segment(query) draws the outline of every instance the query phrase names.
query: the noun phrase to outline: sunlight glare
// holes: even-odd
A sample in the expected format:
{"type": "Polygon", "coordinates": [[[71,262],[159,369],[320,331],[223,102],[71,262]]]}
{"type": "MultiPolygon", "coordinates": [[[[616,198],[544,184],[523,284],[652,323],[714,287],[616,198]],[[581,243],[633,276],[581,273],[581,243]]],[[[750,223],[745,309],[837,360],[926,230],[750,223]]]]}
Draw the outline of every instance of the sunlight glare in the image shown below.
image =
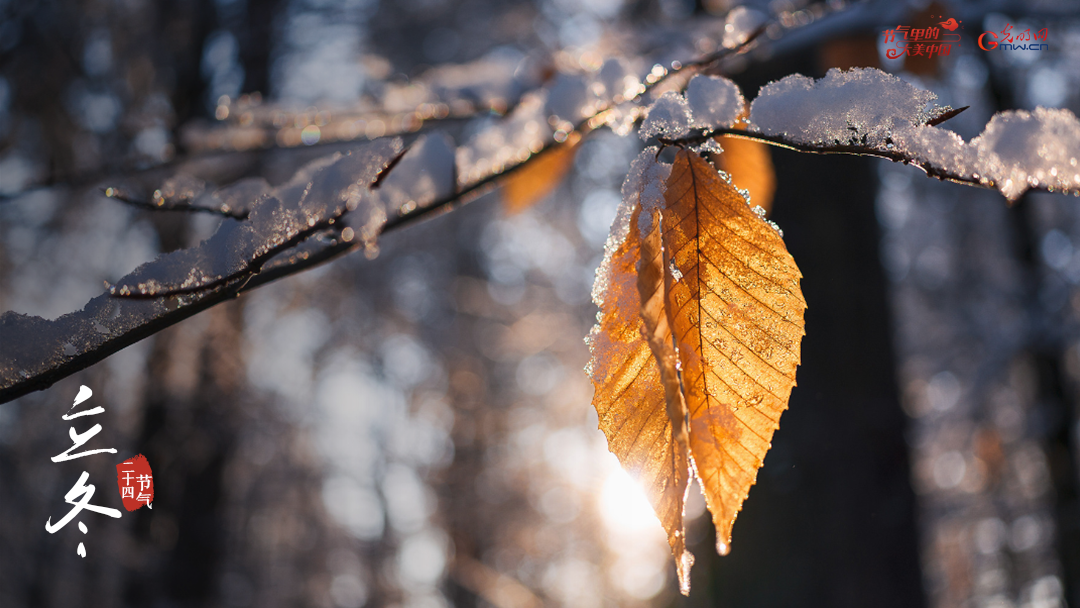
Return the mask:
{"type": "Polygon", "coordinates": [[[602,517],[609,531],[617,533],[636,536],[641,533],[651,531],[662,536],[662,528],[640,484],[634,480],[616,463],[604,481],[599,499],[602,517]]]}
{"type": "Polygon", "coordinates": [[[670,556],[665,532],[653,510],[641,485],[622,469],[615,457],[609,454],[607,472],[598,497],[598,507],[607,532],[607,545],[618,558],[607,567],[609,580],[631,598],[645,600],[657,594],[666,583],[670,556]]]}

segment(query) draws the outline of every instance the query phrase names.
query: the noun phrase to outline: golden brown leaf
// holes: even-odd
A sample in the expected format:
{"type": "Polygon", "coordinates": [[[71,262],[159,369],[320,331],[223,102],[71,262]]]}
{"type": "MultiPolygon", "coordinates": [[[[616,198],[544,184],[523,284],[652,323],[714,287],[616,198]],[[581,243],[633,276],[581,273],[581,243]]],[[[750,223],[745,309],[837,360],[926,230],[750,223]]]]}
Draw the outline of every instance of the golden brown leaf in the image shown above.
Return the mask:
{"type": "Polygon", "coordinates": [[[717,138],[724,151],[716,157],[720,169],[729,173],[734,184],[749,191],[751,204],[762,207],[766,212],[770,212],[776,186],[775,173],[768,146],[764,143],[732,136],[722,136],[717,138]]]}
{"type": "Polygon", "coordinates": [[[668,178],[662,222],[665,271],[670,272],[667,309],[681,363],[683,388],[689,412],[689,446],[717,532],[717,550],[724,555],[730,548],[732,525],[755,479],[794,384],[799,362],[805,304],[799,285],[801,275],[777,231],[755,215],[741,195],[696,153],[680,150],[668,178]]]}
{"type": "Polygon", "coordinates": [[[757,217],[738,190],[695,152],[680,151],[672,168],[657,162],[654,148],[637,158],[623,188],[624,200],[613,226],[594,296],[602,312],[589,340],[595,405],[610,448],[627,470],[638,475],[666,532],[677,563],[681,590],[688,594],[692,557],[686,549],[682,517],[689,476],[698,475],[717,531],[717,550],[724,555],[730,548],[732,524],[755,479],[796,380],[805,305],[799,286],[801,275],[774,226],[757,217]]]}
{"type": "Polygon", "coordinates": [[[665,281],[665,272],[661,229],[660,212],[653,215],[639,205],[632,215],[630,240],[640,240],[640,259],[637,269],[637,285],[641,304],[640,315],[644,324],[643,333],[659,369],[666,411],[671,431],[672,449],[672,470],[678,473],[672,492],[678,495],[678,529],[668,529],[669,543],[676,559],[680,588],[686,594],[689,590],[689,571],[694,559],[686,549],[682,518],[686,491],[689,479],[689,451],[687,419],[688,412],[681,385],[678,368],[678,355],[674,346],[666,304],[670,281],[665,281]],[[643,236],[644,226],[650,227],[643,236]],[[647,215],[643,223],[642,213],[647,215]]]}
{"type": "Polygon", "coordinates": [[[580,139],[579,133],[575,132],[569,135],[567,141],[537,155],[508,177],[503,184],[502,193],[505,211],[511,215],[522,212],[547,196],[560,184],[572,165],[580,139]]]}
{"type": "MultiPolygon", "coordinates": [[[[629,182],[623,193],[633,200],[626,202],[614,226],[605,261],[598,275],[598,285],[594,298],[600,306],[599,322],[590,335],[589,344],[592,355],[590,370],[595,389],[593,403],[598,413],[600,429],[606,434],[610,451],[617,456],[624,469],[637,477],[667,534],[678,568],[681,586],[688,589],[691,557],[685,550],[683,523],[684,498],[689,476],[687,453],[673,439],[671,420],[667,414],[664,385],[659,367],[643,334],[645,329],[638,290],[638,265],[641,258],[641,238],[637,228],[640,210],[637,201],[640,192],[625,192],[633,187],[629,182]]],[[[656,180],[662,183],[664,170],[645,154],[634,163],[636,169],[650,162],[662,172],[656,180]]]]}

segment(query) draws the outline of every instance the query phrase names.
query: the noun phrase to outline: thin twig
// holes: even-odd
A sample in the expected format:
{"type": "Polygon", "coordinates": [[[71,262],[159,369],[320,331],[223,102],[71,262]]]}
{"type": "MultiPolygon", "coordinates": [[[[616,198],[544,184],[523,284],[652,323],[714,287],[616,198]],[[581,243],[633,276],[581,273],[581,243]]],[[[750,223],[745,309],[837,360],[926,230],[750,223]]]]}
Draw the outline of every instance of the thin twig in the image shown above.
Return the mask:
{"type": "Polygon", "coordinates": [[[722,48],[693,61],[683,64],[676,68],[666,71],[664,75],[652,82],[647,84],[632,100],[638,99],[648,94],[654,89],[670,79],[690,71],[704,71],[710,66],[729,56],[747,52],[754,41],[765,32],[772,19],[763,24],[748,36],[747,40],[732,48],[722,48]]]}
{"type": "Polygon", "coordinates": [[[930,120],[925,124],[928,126],[936,126],[957,116],[971,107],[969,106],[963,106],[963,107],[952,109],[930,120]]]}
{"type": "MultiPolygon", "coordinates": [[[[188,287],[165,289],[151,293],[130,292],[118,291],[115,286],[109,288],[112,296],[131,299],[151,299],[200,293],[241,279],[259,274],[263,266],[278,255],[286,252],[321,232],[333,230],[340,239],[340,235],[335,226],[350,210],[344,205],[338,212],[312,224],[300,231],[291,238],[269,249],[265,252],[247,261],[240,270],[199,285],[188,287]]],[[[407,152],[407,147],[396,154],[376,176],[370,187],[376,189],[407,152]]]]}
{"type": "Polygon", "coordinates": [[[132,207],[156,211],[174,211],[192,213],[206,213],[241,220],[247,219],[248,211],[236,212],[219,208],[201,207],[188,204],[181,204],[165,202],[163,198],[160,204],[137,199],[114,187],[100,189],[106,197],[117,200],[132,207]]]}

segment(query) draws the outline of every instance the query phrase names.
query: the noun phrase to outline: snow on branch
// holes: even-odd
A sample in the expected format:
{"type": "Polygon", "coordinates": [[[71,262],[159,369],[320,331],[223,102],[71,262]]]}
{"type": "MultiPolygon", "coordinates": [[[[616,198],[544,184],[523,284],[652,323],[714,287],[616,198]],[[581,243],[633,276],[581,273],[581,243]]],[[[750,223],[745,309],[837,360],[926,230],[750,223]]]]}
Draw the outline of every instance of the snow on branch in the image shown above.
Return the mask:
{"type": "Polygon", "coordinates": [[[207,184],[202,180],[186,174],[178,174],[169,179],[157,190],[153,193],[151,201],[144,201],[136,198],[119,188],[111,187],[105,189],[105,195],[137,208],[159,211],[177,211],[215,214],[240,220],[246,219],[249,214],[249,207],[269,193],[272,187],[262,178],[247,178],[213,192],[207,192],[207,184]]]}
{"type": "MultiPolygon", "coordinates": [[[[501,48],[468,63],[433,67],[405,82],[379,82],[393,71],[387,60],[367,55],[364,66],[373,77],[367,93],[353,105],[299,110],[263,100],[260,94],[244,95],[236,99],[223,98],[216,109],[217,123],[195,123],[184,126],[181,140],[189,153],[250,150],[336,143],[407,135],[444,122],[458,122],[511,113],[546,87],[559,98],[558,85],[570,80],[586,80],[594,102],[605,96],[611,106],[659,95],[672,87],[681,88],[688,77],[712,69],[729,56],[750,51],[756,39],[770,29],[770,38],[779,38],[784,31],[805,26],[839,9],[818,1],[807,6],[803,21],[795,22],[743,7],[732,8],[723,18],[695,17],[673,25],[650,23],[621,37],[618,48],[626,59],[611,58],[599,65],[592,58],[578,57],[561,50],[550,55],[526,54],[501,48]],[[642,79],[633,73],[641,64],[653,66],[642,79]],[[652,60],[659,56],[670,59],[676,52],[670,69],[652,60]],[[692,48],[707,52],[694,58],[685,42],[693,39],[692,48]]],[[[553,113],[573,122],[582,117],[553,113]]]]}
{"type": "MultiPolygon", "coordinates": [[[[542,83],[542,72],[538,60],[502,49],[468,63],[433,67],[409,82],[383,82],[373,85],[371,93],[352,105],[298,110],[266,102],[258,95],[246,95],[236,99],[223,98],[216,109],[217,124],[195,123],[184,128],[182,139],[187,150],[195,153],[216,150],[245,150],[367,140],[413,133],[428,125],[442,121],[461,121],[491,112],[503,113],[515,107],[525,92],[538,88],[542,83]]],[[[377,76],[388,76],[392,69],[388,62],[378,57],[368,57],[366,69],[377,76]]]]}
{"type": "Polygon", "coordinates": [[[846,71],[833,68],[819,81],[796,73],[764,86],[750,108],[750,130],[809,145],[845,144],[884,147],[891,132],[902,127],[925,124],[943,111],[931,104],[936,97],[932,92],[920,89],[896,77],[872,68],[856,68],[846,71]]]}
{"type": "MultiPolygon", "coordinates": [[[[322,232],[335,231],[331,237],[346,241],[372,239],[386,220],[385,204],[372,188],[394,184],[386,170],[401,157],[402,142],[395,138],[370,143],[347,154],[334,154],[303,166],[290,181],[248,202],[250,211],[246,220],[226,218],[216,233],[198,246],[161,255],[119,280],[108,292],[91,300],[83,309],[52,320],[10,312],[0,316],[3,347],[0,351],[0,402],[42,388],[184,318],[237,295],[249,280],[266,265],[274,266],[279,255],[302,257],[308,240],[322,232]],[[288,251],[303,243],[300,253],[288,251]]],[[[237,185],[222,190],[236,191],[237,185]]]]}
{"type": "Polygon", "coordinates": [[[346,227],[341,232],[347,242],[357,235],[372,240],[386,219],[385,208],[373,196],[366,194],[369,188],[402,150],[402,140],[395,138],[373,142],[347,154],[335,154],[315,160],[303,167],[287,182],[262,194],[251,202],[250,212],[245,220],[226,219],[213,236],[197,246],[165,254],[143,265],[109,288],[112,295],[152,297],[198,292],[229,282],[243,275],[257,272],[266,261],[320,231],[326,230],[342,219],[346,227]]]}
{"type": "MultiPolygon", "coordinates": [[[[933,177],[996,189],[1012,202],[1029,190],[1059,191],[1080,197],[1080,122],[1070,110],[1038,108],[1032,112],[1013,110],[996,113],[981,134],[967,143],[955,133],[937,125],[959,112],[951,108],[934,105],[935,95],[873,68],[857,68],[846,71],[831,69],[821,81],[794,74],[765,86],[750,106],[749,124],[745,131],[721,124],[688,135],[687,124],[701,124],[696,115],[699,111],[681,95],[668,93],[650,108],[641,132],[668,144],[701,144],[720,134],[738,136],[804,152],[846,154],[875,156],[918,166],[933,177]],[[653,123],[653,111],[664,117],[674,116],[672,108],[682,108],[688,115],[653,123]]],[[[730,112],[738,103],[726,93],[718,98],[732,99],[730,112]]]]}
{"type": "Polygon", "coordinates": [[[935,127],[923,125],[904,128],[894,133],[894,148],[913,162],[930,167],[937,171],[954,175],[996,188],[1010,200],[1016,200],[1029,189],[1035,189],[1080,194],[1080,121],[1068,109],[1049,109],[1040,107],[1031,112],[1015,110],[995,114],[981,134],[966,144],[955,133],[935,127]]]}
{"type": "MultiPolygon", "coordinates": [[[[441,70],[413,89],[387,85],[380,111],[411,109],[420,122],[486,107],[507,112],[501,116],[474,116],[461,145],[440,131],[421,135],[404,151],[400,138],[381,138],[346,153],[326,156],[304,166],[288,182],[273,188],[262,178],[247,178],[217,189],[192,176],[179,174],[166,181],[147,202],[112,187],[109,196],[143,208],[217,214],[224,217],[217,232],[198,246],[165,254],[131,272],[81,310],[52,321],[9,312],[0,317],[0,402],[40,389],[182,319],[257,286],[300,271],[361,247],[373,257],[378,235],[477,198],[542,154],[573,144],[604,125],[622,136],[638,128],[640,135],[665,143],[715,148],[715,135],[734,135],[807,152],[870,155],[912,164],[939,178],[1000,189],[1012,201],[1031,188],[1080,194],[1080,122],[1067,110],[1012,111],[995,115],[982,135],[967,143],[950,131],[935,126],[958,112],[933,105],[934,95],[875,69],[832,70],[820,81],[793,75],[765,87],[749,107],[749,127],[737,130],[734,123],[747,115],[746,101],[735,83],[710,73],[725,57],[745,51],[769,25],[763,15],[742,12],[729,15],[716,50],[669,70],[657,64],[639,78],[641,59],[613,58],[584,70],[561,70],[542,82],[519,69],[497,69],[481,79],[474,70],[441,70]]],[[[221,109],[234,128],[274,128],[303,138],[306,130],[318,141],[342,117],[286,115],[271,107],[258,108],[241,105],[221,109]]],[[[374,124],[367,117],[351,123],[367,137],[413,129],[413,123],[374,124]]],[[[338,140],[354,137],[343,130],[338,140]]]]}

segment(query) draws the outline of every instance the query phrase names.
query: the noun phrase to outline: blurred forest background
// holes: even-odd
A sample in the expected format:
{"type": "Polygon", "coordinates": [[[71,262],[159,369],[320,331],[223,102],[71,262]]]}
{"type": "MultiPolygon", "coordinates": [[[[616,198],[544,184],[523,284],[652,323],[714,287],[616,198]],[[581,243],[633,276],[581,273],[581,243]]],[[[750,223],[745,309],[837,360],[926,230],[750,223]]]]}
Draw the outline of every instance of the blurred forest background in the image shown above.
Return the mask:
{"type": "MultiPolygon", "coordinates": [[[[808,312],[798,387],[734,532],[732,555],[718,558],[702,499],[691,500],[690,548],[697,557],[691,597],[679,597],[664,533],[597,431],[583,341],[597,312],[588,295],[626,171],[642,142],[601,130],[583,143],[565,182],[539,205],[514,215],[503,211],[496,192],[447,215],[384,236],[377,260],[356,254],[265,287],[173,326],[42,392],[0,406],[0,606],[600,607],[611,606],[1060,608],[1080,605],[1080,211],[1072,198],[1032,192],[1011,208],[994,192],[928,180],[915,169],[878,160],[771,151],[778,184],[772,214],[803,273],[808,312]],[[113,519],[84,512],[87,535],[70,525],[50,536],[42,524],[67,512],[62,498],[84,468],[98,488],[93,503],[118,507],[113,465],[141,452],[156,476],[155,506],[113,519]],[[104,430],[93,442],[120,451],[55,465],[49,459],[70,446],[64,414],[82,383],[92,387],[104,430]]],[[[215,136],[215,121],[247,108],[277,107],[288,126],[327,125],[338,115],[386,102],[387,92],[448,63],[455,83],[498,69],[543,80],[561,61],[620,55],[636,32],[662,32],[649,56],[669,60],[705,48],[687,32],[716,32],[733,3],[723,0],[401,0],[0,0],[0,309],[53,318],[76,309],[142,262],[210,236],[218,220],[210,216],[141,211],[104,198],[101,187],[120,184],[146,195],[180,170],[222,185],[252,174],[280,184],[305,161],[354,144],[280,139],[271,147],[233,152],[215,136]]],[[[946,125],[970,139],[996,110],[1044,105],[1080,111],[1080,13],[1075,2],[809,2],[776,0],[755,7],[799,28],[723,65],[746,93],[794,71],[820,78],[829,67],[877,66],[936,92],[942,103],[972,108],[946,125]],[[963,42],[945,57],[886,60],[880,32],[898,25],[933,26],[934,14],[961,20],[963,42]],[[981,52],[973,40],[1010,22],[1018,29],[1049,27],[1049,51],[981,52]]],[[[499,112],[484,109],[440,124],[458,138],[481,128],[499,112]]],[[[394,123],[372,120],[355,138],[377,137],[394,123]]]]}

